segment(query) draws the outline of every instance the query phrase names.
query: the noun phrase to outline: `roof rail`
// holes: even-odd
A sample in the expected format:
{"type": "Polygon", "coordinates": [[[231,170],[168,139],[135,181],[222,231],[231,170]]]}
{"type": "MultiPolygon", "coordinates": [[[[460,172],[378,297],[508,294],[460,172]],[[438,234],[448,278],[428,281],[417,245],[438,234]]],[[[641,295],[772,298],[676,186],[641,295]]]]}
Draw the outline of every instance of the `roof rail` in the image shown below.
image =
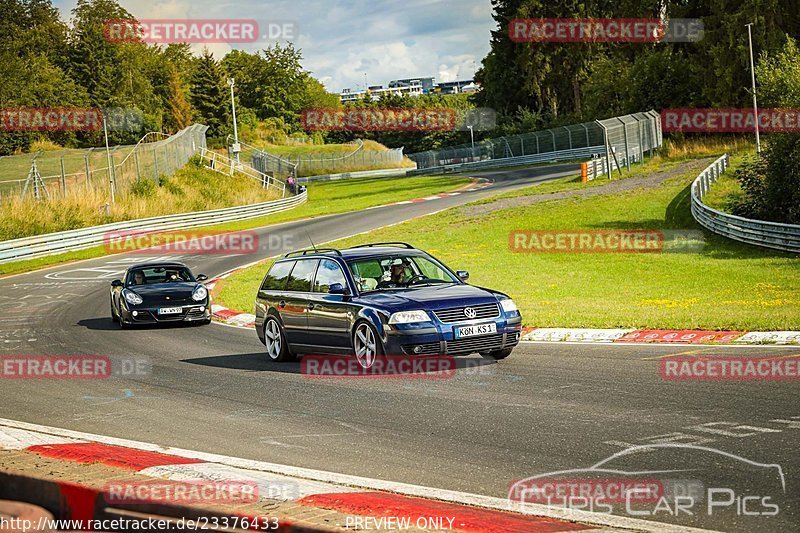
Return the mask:
{"type": "Polygon", "coordinates": [[[318,253],[334,253],[339,256],[342,256],[341,252],[337,249],[331,248],[313,248],[311,249],[305,249],[292,251],[285,254],[283,258],[287,258],[296,254],[302,256],[318,253]]]}
{"type": "Polygon", "coordinates": [[[387,245],[400,245],[406,248],[411,249],[415,249],[414,246],[404,242],[394,241],[390,242],[381,242],[364,244],[356,246],[350,248],[356,248],[375,247],[387,245]]]}

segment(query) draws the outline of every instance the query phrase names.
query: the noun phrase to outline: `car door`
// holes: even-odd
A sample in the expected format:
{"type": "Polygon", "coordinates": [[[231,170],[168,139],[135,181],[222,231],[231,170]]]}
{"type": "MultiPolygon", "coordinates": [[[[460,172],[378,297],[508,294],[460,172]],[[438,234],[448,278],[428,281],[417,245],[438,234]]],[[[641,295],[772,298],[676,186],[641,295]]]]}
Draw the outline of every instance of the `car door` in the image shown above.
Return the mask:
{"type": "Polygon", "coordinates": [[[280,301],[285,301],[285,291],[289,276],[294,265],[294,261],[281,261],[273,264],[263,281],[259,290],[256,301],[256,324],[258,328],[262,327],[268,313],[269,309],[273,308],[281,312],[279,305],[280,301]]]}
{"type": "Polygon", "coordinates": [[[342,294],[332,294],[328,292],[331,285],[339,284],[351,293],[353,289],[348,286],[347,280],[340,266],[336,261],[329,259],[321,259],[317,269],[311,294],[309,298],[308,325],[309,333],[313,338],[314,343],[318,345],[318,351],[350,352],[350,324],[353,318],[353,304],[349,303],[346,296],[342,294]]]}
{"type": "Polygon", "coordinates": [[[309,335],[307,320],[310,293],[313,277],[320,259],[298,259],[295,264],[289,276],[283,299],[278,304],[279,311],[282,316],[287,339],[290,344],[299,348],[314,344],[313,340],[309,335]]]}

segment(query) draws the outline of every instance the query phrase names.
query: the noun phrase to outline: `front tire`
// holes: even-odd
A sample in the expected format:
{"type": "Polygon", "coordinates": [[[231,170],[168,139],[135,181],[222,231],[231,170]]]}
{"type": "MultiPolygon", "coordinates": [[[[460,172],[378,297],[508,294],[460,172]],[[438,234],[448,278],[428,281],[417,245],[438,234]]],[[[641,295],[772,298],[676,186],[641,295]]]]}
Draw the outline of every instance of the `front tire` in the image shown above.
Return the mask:
{"type": "Polygon", "coordinates": [[[512,352],[514,348],[507,348],[505,349],[497,350],[486,352],[480,352],[483,357],[491,358],[497,360],[506,359],[512,352]]]}
{"type": "Polygon", "coordinates": [[[284,362],[291,358],[283,331],[277,319],[273,316],[268,316],[264,324],[264,340],[267,351],[267,355],[271,361],[278,362],[284,362]]]}
{"type": "Polygon", "coordinates": [[[112,322],[117,323],[120,321],[119,317],[116,312],[113,300],[113,298],[111,298],[110,302],[111,316],[112,322]]]}
{"type": "Polygon", "coordinates": [[[371,368],[374,364],[375,360],[383,355],[383,347],[373,326],[367,322],[363,321],[356,325],[353,336],[353,347],[357,361],[362,368],[367,369],[371,368]]]}

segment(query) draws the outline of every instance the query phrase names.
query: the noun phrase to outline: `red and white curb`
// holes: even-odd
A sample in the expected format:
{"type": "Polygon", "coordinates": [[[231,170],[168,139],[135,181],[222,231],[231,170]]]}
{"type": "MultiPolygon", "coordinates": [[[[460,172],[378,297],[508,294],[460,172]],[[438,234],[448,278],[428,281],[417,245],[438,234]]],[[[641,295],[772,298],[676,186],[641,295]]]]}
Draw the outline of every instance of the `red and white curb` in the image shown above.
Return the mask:
{"type": "Polygon", "coordinates": [[[467,532],[554,531],[593,530],[597,527],[659,532],[698,531],[702,530],[619,516],[553,507],[537,504],[513,505],[506,499],[290,466],[188,450],[5,419],[0,419],[0,449],[23,450],[53,459],[90,464],[99,463],[136,472],[142,475],[164,479],[184,481],[254,481],[267,489],[290,482],[295,490],[282,500],[362,516],[433,516],[450,515],[455,518],[452,530],[467,532]]]}
{"type": "Polygon", "coordinates": [[[800,331],[782,331],[760,332],[689,330],[663,330],[655,329],[647,330],[625,329],[561,328],[526,328],[521,340],[532,342],[612,343],[661,344],[720,344],[763,345],[767,344],[784,345],[800,345],[800,331]]]}

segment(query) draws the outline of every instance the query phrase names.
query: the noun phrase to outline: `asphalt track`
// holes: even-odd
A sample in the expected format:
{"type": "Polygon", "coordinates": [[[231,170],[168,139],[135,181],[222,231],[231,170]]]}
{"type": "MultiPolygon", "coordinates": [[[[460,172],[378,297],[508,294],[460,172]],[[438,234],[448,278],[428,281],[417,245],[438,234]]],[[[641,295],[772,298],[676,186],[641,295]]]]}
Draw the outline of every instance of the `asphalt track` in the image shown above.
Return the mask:
{"type": "MultiPolygon", "coordinates": [[[[354,380],[321,380],[302,377],[298,363],[268,363],[254,332],[225,326],[150,328],[123,332],[109,320],[108,285],[129,263],[141,261],[142,255],[107,257],[0,279],[0,355],[106,355],[112,358],[143,357],[152,365],[147,375],[87,381],[0,380],[0,417],[10,419],[257,460],[500,497],[505,497],[513,481],[554,471],[585,469],[632,445],[687,444],[695,448],[661,448],[617,458],[609,464],[619,471],[680,471],[652,476],[733,491],[733,503],[710,514],[705,504],[677,517],[662,508],[656,516],[635,517],[730,531],[790,531],[798,526],[800,406],[796,381],[746,382],[682,382],[661,379],[658,359],[679,353],[744,355],[800,356],[798,348],[548,344],[522,344],[508,360],[494,364],[474,355],[460,360],[462,367],[452,379],[354,380]],[[745,512],[770,511],[763,496],[781,507],[777,516],[744,516],[745,512]],[[780,465],[786,489],[775,482],[774,470],[760,465],[780,465]],[[763,498],[743,502],[740,496],[757,494],[763,498]]],[[[318,244],[534,183],[576,173],[574,164],[486,173],[493,183],[485,189],[425,202],[395,205],[258,229],[262,242],[277,234],[283,243],[305,246],[307,232],[318,244]]],[[[196,272],[212,276],[282,250],[266,249],[253,256],[180,256],[196,272]]],[[[578,472],[569,475],[579,479],[597,475],[578,472]]],[[[613,510],[625,515],[624,503],[613,510]]]]}

